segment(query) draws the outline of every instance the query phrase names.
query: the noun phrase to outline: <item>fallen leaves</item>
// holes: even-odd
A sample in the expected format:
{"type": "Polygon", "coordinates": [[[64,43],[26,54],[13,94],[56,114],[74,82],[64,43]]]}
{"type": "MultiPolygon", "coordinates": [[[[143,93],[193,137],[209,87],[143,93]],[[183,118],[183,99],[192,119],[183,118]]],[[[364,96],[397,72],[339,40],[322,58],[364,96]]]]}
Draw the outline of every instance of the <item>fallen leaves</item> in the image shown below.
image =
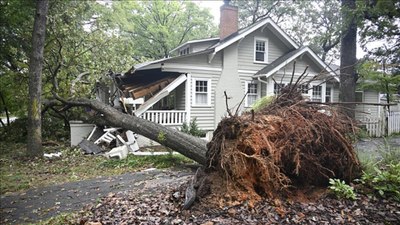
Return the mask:
{"type": "Polygon", "coordinates": [[[268,201],[264,201],[252,207],[245,204],[240,204],[228,207],[222,207],[210,204],[205,201],[199,201],[189,210],[182,210],[184,198],[184,186],[182,182],[164,186],[150,190],[139,192],[121,193],[111,194],[103,198],[100,203],[101,207],[89,206],[86,210],[91,212],[91,215],[85,220],[104,225],[109,224],[200,224],[204,225],[225,224],[400,224],[400,203],[388,200],[377,199],[362,195],[355,201],[342,201],[325,196],[318,200],[306,203],[274,200],[268,201]]]}

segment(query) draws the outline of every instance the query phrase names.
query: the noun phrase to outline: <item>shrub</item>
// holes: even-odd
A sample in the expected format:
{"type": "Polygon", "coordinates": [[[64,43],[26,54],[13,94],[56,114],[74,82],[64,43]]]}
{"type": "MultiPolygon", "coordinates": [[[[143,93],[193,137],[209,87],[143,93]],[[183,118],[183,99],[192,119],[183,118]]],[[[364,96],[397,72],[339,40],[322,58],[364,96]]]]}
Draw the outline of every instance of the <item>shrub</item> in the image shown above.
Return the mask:
{"type": "Polygon", "coordinates": [[[342,180],[338,179],[332,179],[333,178],[329,179],[329,181],[330,184],[329,189],[335,194],[337,198],[342,199],[342,198],[354,200],[356,199],[356,195],[354,191],[354,188],[347,184],[342,180]]]}
{"type": "Polygon", "coordinates": [[[189,134],[193,136],[200,137],[204,137],[206,135],[205,131],[201,130],[198,126],[195,118],[194,120],[190,121],[189,126],[185,121],[183,124],[181,128],[181,131],[185,133],[189,134]]]}
{"type": "Polygon", "coordinates": [[[395,163],[391,163],[381,167],[375,166],[373,172],[364,172],[361,178],[361,182],[376,191],[381,197],[388,198],[393,197],[395,200],[400,202],[400,162],[395,163]]]}
{"type": "Polygon", "coordinates": [[[275,96],[266,96],[264,97],[263,97],[259,99],[252,105],[252,109],[256,112],[259,111],[264,108],[268,105],[274,100],[275,96]]]}

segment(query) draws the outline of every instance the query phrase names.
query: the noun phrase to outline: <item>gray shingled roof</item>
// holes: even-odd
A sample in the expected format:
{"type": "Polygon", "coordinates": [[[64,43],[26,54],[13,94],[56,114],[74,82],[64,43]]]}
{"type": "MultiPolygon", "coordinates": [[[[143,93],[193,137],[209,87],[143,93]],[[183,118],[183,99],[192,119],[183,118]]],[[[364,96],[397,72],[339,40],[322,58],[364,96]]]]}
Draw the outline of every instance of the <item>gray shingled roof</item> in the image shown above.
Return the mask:
{"type": "Polygon", "coordinates": [[[212,49],[229,41],[230,40],[252,28],[260,23],[261,23],[265,20],[263,18],[255,23],[248,26],[244,28],[242,28],[237,31],[233,33],[221,40],[217,43],[209,47],[208,49],[212,49]]]}

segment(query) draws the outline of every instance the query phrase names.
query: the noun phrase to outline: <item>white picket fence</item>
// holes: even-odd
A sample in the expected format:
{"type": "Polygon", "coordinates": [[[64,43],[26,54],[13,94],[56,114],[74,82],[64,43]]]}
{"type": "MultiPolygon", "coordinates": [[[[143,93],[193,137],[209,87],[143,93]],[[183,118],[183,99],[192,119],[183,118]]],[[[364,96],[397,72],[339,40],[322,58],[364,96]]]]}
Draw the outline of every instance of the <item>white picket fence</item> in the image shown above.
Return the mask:
{"type": "Polygon", "coordinates": [[[389,113],[385,113],[378,117],[370,117],[364,118],[361,122],[362,124],[366,129],[370,137],[381,137],[395,133],[399,133],[400,131],[400,112],[391,112],[389,113]]]}
{"type": "Polygon", "coordinates": [[[388,113],[388,131],[389,135],[393,134],[394,133],[400,133],[400,112],[392,112],[388,113]]]}

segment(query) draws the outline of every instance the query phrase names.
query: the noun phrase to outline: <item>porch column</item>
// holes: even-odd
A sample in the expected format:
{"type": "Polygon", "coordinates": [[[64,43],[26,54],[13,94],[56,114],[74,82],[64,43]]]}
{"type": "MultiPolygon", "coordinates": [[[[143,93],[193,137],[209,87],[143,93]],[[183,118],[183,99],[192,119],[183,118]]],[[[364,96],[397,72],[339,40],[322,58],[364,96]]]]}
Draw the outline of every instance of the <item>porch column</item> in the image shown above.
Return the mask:
{"type": "Polygon", "coordinates": [[[187,76],[185,87],[185,103],[186,119],[186,123],[190,123],[191,117],[191,101],[190,103],[191,97],[191,74],[189,73],[185,76],[187,76]]]}

